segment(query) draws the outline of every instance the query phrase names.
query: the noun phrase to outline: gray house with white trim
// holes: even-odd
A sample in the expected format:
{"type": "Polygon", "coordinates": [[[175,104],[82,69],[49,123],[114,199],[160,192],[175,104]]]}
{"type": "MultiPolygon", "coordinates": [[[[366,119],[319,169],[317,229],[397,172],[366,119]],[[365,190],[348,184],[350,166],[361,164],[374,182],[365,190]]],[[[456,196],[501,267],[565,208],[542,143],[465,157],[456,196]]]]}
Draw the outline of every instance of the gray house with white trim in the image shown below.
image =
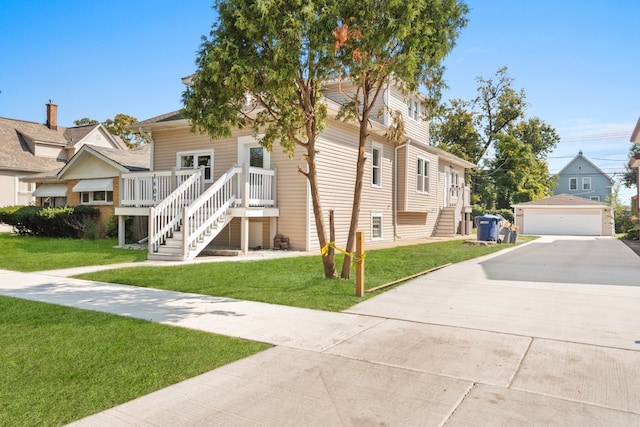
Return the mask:
{"type": "Polygon", "coordinates": [[[566,194],[583,198],[598,202],[608,202],[612,191],[614,180],[588,159],[583,154],[581,149],[577,156],[572,159],[557,175],[555,178],[557,185],[554,189],[554,195],[566,194]]]}

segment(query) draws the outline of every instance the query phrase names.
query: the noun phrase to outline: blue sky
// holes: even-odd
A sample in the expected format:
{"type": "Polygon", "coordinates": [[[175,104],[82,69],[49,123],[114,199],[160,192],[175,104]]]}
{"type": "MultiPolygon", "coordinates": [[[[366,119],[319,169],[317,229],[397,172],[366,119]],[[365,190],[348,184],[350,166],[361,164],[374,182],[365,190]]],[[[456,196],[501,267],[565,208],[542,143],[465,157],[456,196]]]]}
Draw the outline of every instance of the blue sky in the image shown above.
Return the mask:
{"type": "MultiPolygon", "coordinates": [[[[45,122],[45,105],[51,98],[58,106],[58,123],[68,127],[77,119],[87,116],[101,121],[125,112],[141,120],[180,108],[182,85],[180,78],[194,71],[195,56],[203,35],[207,35],[215,18],[211,0],[136,0],[84,1],[0,0],[0,116],[39,122],[45,122]]],[[[461,33],[456,46],[445,62],[448,89],[444,97],[470,99],[476,95],[476,76],[491,77],[501,66],[507,66],[515,88],[525,90],[529,107],[526,114],[538,117],[556,129],[563,140],[549,158],[551,172],[557,172],[580,150],[606,173],[622,173],[630,145],[629,138],[640,113],[640,58],[638,54],[640,3],[634,0],[603,1],[585,0],[469,0],[469,24],[461,33]]],[[[625,200],[632,191],[622,189],[625,200]]]]}

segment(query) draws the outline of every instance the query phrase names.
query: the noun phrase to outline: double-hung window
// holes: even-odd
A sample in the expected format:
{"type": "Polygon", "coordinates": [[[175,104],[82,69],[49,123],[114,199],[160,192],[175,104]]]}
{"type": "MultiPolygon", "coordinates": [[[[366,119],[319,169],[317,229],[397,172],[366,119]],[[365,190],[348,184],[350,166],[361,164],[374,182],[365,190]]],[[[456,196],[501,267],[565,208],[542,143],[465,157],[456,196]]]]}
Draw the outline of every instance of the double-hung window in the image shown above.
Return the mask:
{"type": "Polygon", "coordinates": [[[371,185],[374,187],[382,187],[382,144],[372,143],[372,155],[371,170],[372,178],[371,185]]]}
{"type": "Polygon", "coordinates": [[[213,175],[213,150],[206,150],[202,151],[193,151],[177,152],[177,167],[180,169],[197,169],[204,166],[204,178],[205,182],[211,182],[213,175]]]}
{"type": "Polygon", "coordinates": [[[591,177],[583,177],[582,180],[582,190],[591,190],[591,177]]]}
{"type": "Polygon", "coordinates": [[[572,177],[573,178],[569,178],[569,190],[574,191],[576,191],[578,188],[578,178],[572,177]]]}
{"type": "Polygon", "coordinates": [[[407,107],[408,107],[407,113],[409,118],[414,119],[412,120],[419,121],[420,119],[420,111],[421,113],[420,102],[415,98],[409,98],[407,107]]]}
{"type": "Polygon", "coordinates": [[[429,193],[430,185],[430,181],[429,177],[430,171],[430,162],[426,159],[421,157],[417,157],[417,163],[416,188],[417,192],[425,193],[429,193]]]}

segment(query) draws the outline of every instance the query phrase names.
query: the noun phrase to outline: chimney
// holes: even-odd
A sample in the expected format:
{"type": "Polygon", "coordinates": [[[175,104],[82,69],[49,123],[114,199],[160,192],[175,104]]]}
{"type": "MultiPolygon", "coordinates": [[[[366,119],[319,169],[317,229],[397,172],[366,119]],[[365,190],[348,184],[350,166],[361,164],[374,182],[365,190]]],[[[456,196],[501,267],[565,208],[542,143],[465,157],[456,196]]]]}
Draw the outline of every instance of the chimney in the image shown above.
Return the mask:
{"type": "Polygon", "coordinates": [[[50,99],[48,104],[46,104],[47,110],[47,120],[46,124],[48,128],[53,130],[57,130],[57,105],[53,104],[52,99],[51,101],[50,99]]]}

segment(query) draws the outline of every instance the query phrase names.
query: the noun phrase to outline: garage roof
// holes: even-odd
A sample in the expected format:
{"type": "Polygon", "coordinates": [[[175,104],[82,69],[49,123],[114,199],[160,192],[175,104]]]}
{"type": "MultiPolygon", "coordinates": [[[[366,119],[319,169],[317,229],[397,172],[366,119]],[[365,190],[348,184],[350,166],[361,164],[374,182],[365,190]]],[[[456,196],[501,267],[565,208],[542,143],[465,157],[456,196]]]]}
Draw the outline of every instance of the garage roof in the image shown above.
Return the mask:
{"type": "Polygon", "coordinates": [[[606,204],[588,199],[567,194],[561,194],[539,200],[516,204],[514,207],[522,207],[545,206],[547,207],[552,206],[607,206],[606,204]]]}

